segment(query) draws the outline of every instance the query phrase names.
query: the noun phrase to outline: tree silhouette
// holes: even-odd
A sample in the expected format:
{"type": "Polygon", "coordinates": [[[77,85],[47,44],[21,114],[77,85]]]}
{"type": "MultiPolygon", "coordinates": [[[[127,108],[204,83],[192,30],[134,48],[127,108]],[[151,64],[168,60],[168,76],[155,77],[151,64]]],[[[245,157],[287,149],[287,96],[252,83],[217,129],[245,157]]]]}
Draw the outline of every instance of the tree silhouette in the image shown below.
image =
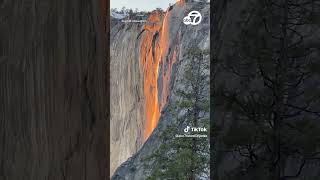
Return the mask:
{"type": "MultiPolygon", "coordinates": [[[[320,72],[319,51],[319,42],[314,41],[315,33],[319,31],[319,13],[320,5],[318,1],[306,0],[302,1],[292,0],[264,0],[251,3],[250,7],[242,13],[242,20],[239,24],[239,34],[230,46],[232,50],[223,60],[216,56],[215,70],[217,74],[214,85],[214,98],[215,108],[219,111],[220,118],[225,119],[213,125],[220,130],[215,140],[220,142],[216,150],[221,153],[225,153],[233,157],[233,161],[237,161],[238,165],[225,179],[238,179],[242,176],[248,179],[263,179],[282,180],[300,177],[306,169],[308,164],[320,160],[320,109],[319,76],[320,72]],[[228,78],[228,82],[221,80],[228,78]]],[[[319,171],[319,167],[311,170],[319,171]]]]}

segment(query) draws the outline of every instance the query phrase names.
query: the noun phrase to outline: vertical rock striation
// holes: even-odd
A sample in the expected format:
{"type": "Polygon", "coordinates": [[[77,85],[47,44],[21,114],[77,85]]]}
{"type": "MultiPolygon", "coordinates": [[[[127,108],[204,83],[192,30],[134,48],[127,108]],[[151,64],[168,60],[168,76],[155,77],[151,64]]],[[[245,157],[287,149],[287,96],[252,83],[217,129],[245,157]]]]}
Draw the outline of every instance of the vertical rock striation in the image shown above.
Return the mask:
{"type": "MultiPolygon", "coordinates": [[[[203,49],[209,49],[209,16],[210,10],[209,6],[203,3],[178,3],[168,9],[165,15],[160,19],[160,15],[155,12],[152,13],[147,24],[138,35],[141,42],[137,43],[141,45],[135,48],[139,50],[140,57],[137,61],[142,60],[142,70],[153,69],[147,73],[150,73],[157,76],[157,84],[152,86],[157,87],[157,92],[158,106],[160,113],[159,121],[146,141],[141,148],[137,149],[137,152],[133,152],[125,162],[117,169],[112,177],[115,180],[119,179],[142,180],[147,178],[150,169],[146,169],[144,159],[154,152],[161,143],[165,143],[161,136],[161,134],[168,124],[173,123],[173,118],[166,108],[176,101],[176,97],[171,92],[175,91],[179,87],[180,79],[189,60],[184,58],[189,48],[196,45],[203,49]],[[182,19],[192,10],[199,10],[204,17],[200,26],[187,26],[183,24],[182,19]],[[143,65],[150,65],[148,69],[143,65]],[[152,65],[146,63],[154,63],[152,65]]],[[[145,72],[142,74],[145,79],[146,72],[145,72]]],[[[144,125],[148,123],[147,117],[144,121],[147,121],[144,125]]],[[[142,92],[143,97],[145,92],[142,92]]],[[[118,119],[113,120],[118,121],[118,119]]]]}
{"type": "Polygon", "coordinates": [[[107,167],[107,151],[108,147],[107,130],[108,116],[106,78],[106,37],[101,10],[106,11],[99,3],[104,1],[92,0],[85,0],[81,1],[73,0],[38,1],[34,0],[22,1],[6,1],[0,1],[0,139],[0,180],[19,180],[23,179],[30,180],[80,180],[91,179],[100,180],[108,178],[107,167]]]}
{"type": "Polygon", "coordinates": [[[117,167],[139,149],[143,142],[143,132],[145,120],[144,112],[145,106],[144,102],[143,83],[143,74],[139,66],[139,38],[138,36],[142,29],[142,24],[136,23],[124,23],[118,22],[111,29],[111,38],[110,49],[111,59],[110,70],[111,80],[110,84],[111,102],[110,139],[111,141],[110,146],[111,156],[110,164],[111,166],[110,171],[111,175],[117,167]]]}
{"type": "Polygon", "coordinates": [[[161,109],[164,107],[169,94],[169,84],[173,65],[177,56],[168,46],[171,41],[169,39],[170,35],[169,24],[170,10],[165,13],[158,11],[153,11],[149,16],[146,23],[125,23],[113,19],[113,25],[111,31],[111,104],[111,169],[110,173],[112,174],[116,168],[139,150],[144,142],[151,134],[158,123],[161,109]],[[160,73],[161,78],[157,77],[160,73]]]}

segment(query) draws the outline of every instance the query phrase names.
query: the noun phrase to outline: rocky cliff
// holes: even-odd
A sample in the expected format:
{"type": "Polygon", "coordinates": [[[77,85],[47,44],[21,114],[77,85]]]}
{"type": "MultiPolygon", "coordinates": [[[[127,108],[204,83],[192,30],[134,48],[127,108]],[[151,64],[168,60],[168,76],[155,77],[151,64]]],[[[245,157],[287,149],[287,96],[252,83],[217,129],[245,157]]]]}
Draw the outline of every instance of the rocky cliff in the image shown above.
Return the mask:
{"type": "Polygon", "coordinates": [[[111,65],[110,63],[111,78],[110,87],[111,101],[110,138],[110,148],[111,156],[110,164],[111,166],[110,171],[111,175],[117,167],[140,148],[143,142],[143,131],[145,122],[145,118],[144,114],[145,110],[143,87],[143,74],[139,66],[139,45],[138,36],[142,29],[142,24],[138,23],[129,24],[120,22],[111,28],[110,50],[111,56],[111,65]]]}
{"type": "MultiPolygon", "coordinates": [[[[129,82],[123,78],[113,80],[116,81],[123,81],[127,83],[123,88],[118,90],[125,92],[127,102],[131,101],[129,96],[139,97],[138,103],[133,111],[129,111],[131,104],[127,105],[122,117],[129,116],[131,118],[111,118],[115,128],[118,123],[118,129],[129,129],[136,128],[130,135],[114,130],[110,135],[119,138],[112,140],[116,144],[120,144],[123,142],[131,142],[127,150],[127,146],[119,147],[111,147],[111,155],[116,161],[111,161],[112,166],[118,167],[111,179],[133,179],[142,180],[147,178],[150,169],[146,169],[144,165],[143,159],[154,152],[158,148],[161,143],[165,143],[161,137],[162,133],[168,124],[172,123],[173,119],[166,108],[176,101],[176,97],[171,93],[179,87],[180,79],[187,63],[191,63],[185,57],[188,48],[196,45],[203,49],[209,49],[209,23],[210,9],[208,5],[204,3],[186,3],[181,1],[168,9],[165,13],[155,12],[151,13],[146,23],[142,25],[135,24],[127,25],[117,25],[112,28],[114,34],[125,36],[126,40],[120,37],[113,38],[112,47],[120,46],[110,51],[115,57],[122,57],[118,54],[124,53],[127,58],[111,59],[116,64],[123,64],[122,71],[126,71],[128,77],[134,76],[137,82],[129,82]],[[203,16],[201,24],[197,26],[188,26],[182,23],[182,19],[192,10],[199,10],[203,16]],[[153,117],[147,113],[151,110],[156,114],[159,110],[159,117],[150,122],[153,117]],[[142,83],[139,85],[135,85],[137,90],[133,92],[128,88],[138,82],[142,83]],[[135,72],[124,69],[135,67],[135,72]],[[134,73],[128,76],[128,72],[134,73]],[[123,163],[120,165],[121,161],[116,160],[121,159],[123,163]],[[136,65],[140,63],[140,68],[136,65]],[[139,114],[141,111],[146,113],[139,114]],[[127,54],[130,49],[131,53],[127,54]]],[[[122,86],[115,86],[114,91],[118,88],[122,86]]],[[[111,71],[114,69],[111,65],[111,71]]]]}

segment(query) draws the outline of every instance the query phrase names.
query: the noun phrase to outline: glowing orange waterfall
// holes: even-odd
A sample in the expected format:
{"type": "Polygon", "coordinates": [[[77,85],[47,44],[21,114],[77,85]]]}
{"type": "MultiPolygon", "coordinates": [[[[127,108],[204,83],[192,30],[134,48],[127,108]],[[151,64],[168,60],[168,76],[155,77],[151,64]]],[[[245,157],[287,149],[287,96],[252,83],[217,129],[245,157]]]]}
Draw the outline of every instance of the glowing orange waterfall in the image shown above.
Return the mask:
{"type": "Polygon", "coordinates": [[[153,11],[149,17],[144,27],[145,32],[141,42],[140,53],[140,57],[141,65],[143,70],[144,78],[145,111],[146,119],[144,137],[145,141],[149,137],[159,121],[160,113],[162,107],[159,106],[158,91],[158,87],[157,83],[158,79],[159,64],[160,64],[162,58],[166,55],[168,47],[169,32],[168,25],[168,20],[169,12],[166,13],[164,18],[161,12],[153,11]]]}

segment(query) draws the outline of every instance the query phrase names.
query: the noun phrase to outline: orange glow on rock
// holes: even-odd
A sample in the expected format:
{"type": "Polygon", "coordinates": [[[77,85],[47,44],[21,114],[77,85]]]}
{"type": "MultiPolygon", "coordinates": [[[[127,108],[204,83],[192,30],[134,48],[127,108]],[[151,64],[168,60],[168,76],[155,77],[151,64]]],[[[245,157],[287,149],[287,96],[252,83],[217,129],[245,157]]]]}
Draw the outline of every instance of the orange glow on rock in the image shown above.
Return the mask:
{"type": "Polygon", "coordinates": [[[141,42],[140,51],[140,61],[142,68],[144,76],[144,84],[145,106],[145,111],[146,119],[144,135],[145,140],[150,136],[159,121],[161,108],[159,104],[158,93],[158,81],[159,65],[162,58],[166,55],[168,47],[169,32],[167,19],[169,12],[166,13],[164,18],[161,12],[153,11],[149,17],[144,27],[145,32],[141,42]]]}
{"type": "Polygon", "coordinates": [[[180,5],[184,5],[185,4],[185,0],[177,0],[177,3],[180,5]]]}

